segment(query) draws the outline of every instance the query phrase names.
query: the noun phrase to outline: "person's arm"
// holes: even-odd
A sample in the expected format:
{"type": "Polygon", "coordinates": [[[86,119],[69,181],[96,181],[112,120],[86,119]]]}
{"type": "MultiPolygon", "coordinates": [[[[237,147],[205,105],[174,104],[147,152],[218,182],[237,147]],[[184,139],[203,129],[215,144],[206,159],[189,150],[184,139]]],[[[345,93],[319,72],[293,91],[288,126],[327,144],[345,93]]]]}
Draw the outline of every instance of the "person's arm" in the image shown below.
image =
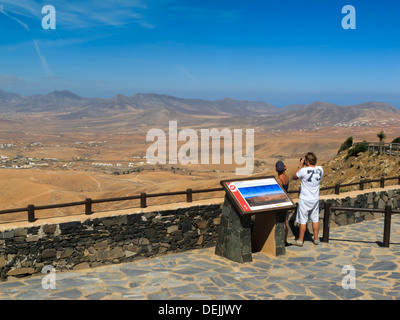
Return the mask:
{"type": "Polygon", "coordinates": [[[299,178],[297,175],[297,174],[301,169],[304,165],[305,158],[302,158],[296,171],[293,175],[293,179],[296,180],[300,179],[299,178]]]}

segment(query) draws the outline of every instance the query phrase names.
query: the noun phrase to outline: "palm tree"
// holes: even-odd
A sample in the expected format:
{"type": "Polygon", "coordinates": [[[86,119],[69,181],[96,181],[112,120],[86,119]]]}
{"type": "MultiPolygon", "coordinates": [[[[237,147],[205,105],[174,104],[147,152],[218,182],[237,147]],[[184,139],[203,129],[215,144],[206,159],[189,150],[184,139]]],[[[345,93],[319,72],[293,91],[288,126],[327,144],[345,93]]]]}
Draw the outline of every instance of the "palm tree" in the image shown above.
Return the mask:
{"type": "Polygon", "coordinates": [[[377,136],[379,139],[380,145],[380,149],[379,154],[382,154],[383,140],[384,139],[386,138],[386,135],[382,129],[381,132],[378,133],[377,136]]]}

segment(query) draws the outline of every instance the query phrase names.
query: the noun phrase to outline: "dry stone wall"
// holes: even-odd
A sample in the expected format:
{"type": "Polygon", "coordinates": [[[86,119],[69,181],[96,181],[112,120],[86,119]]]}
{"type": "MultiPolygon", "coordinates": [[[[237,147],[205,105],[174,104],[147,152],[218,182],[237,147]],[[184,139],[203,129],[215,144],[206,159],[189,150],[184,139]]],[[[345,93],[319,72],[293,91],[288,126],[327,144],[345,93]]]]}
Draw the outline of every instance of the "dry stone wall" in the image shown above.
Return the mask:
{"type": "MultiPolygon", "coordinates": [[[[9,276],[19,277],[41,272],[44,265],[51,265],[59,271],[93,267],[115,263],[121,263],[143,258],[174,252],[184,251],[196,248],[216,246],[222,206],[222,199],[220,204],[200,205],[194,205],[171,210],[156,209],[151,212],[143,212],[104,217],[91,216],[84,220],[37,225],[27,223],[22,227],[8,229],[3,227],[0,233],[0,278],[5,281],[9,276]]],[[[400,188],[385,191],[361,193],[353,197],[349,197],[322,199],[320,203],[320,215],[322,223],[324,203],[328,201],[336,205],[345,207],[382,208],[388,203],[398,210],[400,203],[400,188]]],[[[338,211],[331,215],[331,227],[344,225],[379,218],[382,214],[343,212],[338,211]]],[[[289,216],[289,220],[293,222],[295,215],[293,211],[289,216]]]]}
{"type": "Polygon", "coordinates": [[[89,218],[83,222],[76,221],[21,228],[7,230],[0,233],[0,273],[3,280],[10,276],[23,276],[39,272],[46,265],[51,265],[58,270],[67,270],[100,266],[105,264],[120,263],[171,252],[176,252],[215,245],[220,218],[221,204],[214,205],[194,206],[181,209],[140,213],[101,218],[89,218]]]}

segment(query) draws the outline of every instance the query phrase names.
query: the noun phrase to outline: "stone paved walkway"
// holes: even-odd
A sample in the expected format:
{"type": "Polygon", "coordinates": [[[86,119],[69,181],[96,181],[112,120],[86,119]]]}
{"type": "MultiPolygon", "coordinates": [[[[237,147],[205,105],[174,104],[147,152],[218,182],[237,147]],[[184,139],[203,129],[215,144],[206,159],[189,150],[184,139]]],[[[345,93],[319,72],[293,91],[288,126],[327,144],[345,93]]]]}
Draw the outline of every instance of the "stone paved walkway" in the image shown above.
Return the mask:
{"type": "Polygon", "coordinates": [[[0,300],[59,299],[83,299],[94,300],[105,299],[132,300],[140,299],[149,300],[153,299],[162,300],[170,299],[211,300],[302,299],[332,300],[353,299],[400,299],[400,215],[393,215],[392,220],[391,248],[381,248],[383,232],[383,219],[341,227],[331,230],[330,242],[316,246],[311,242],[305,242],[303,247],[288,246],[286,256],[272,258],[260,253],[253,253],[253,263],[239,264],[215,255],[214,248],[195,250],[183,253],[167,255],[124,264],[113,265],[84,270],[56,273],[56,289],[42,289],[43,275],[20,279],[10,279],[6,282],[0,282],[0,300]],[[345,276],[345,284],[351,284],[349,271],[342,273],[344,266],[352,266],[355,271],[355,288],[343,289],[342,282],[345,276]]]}

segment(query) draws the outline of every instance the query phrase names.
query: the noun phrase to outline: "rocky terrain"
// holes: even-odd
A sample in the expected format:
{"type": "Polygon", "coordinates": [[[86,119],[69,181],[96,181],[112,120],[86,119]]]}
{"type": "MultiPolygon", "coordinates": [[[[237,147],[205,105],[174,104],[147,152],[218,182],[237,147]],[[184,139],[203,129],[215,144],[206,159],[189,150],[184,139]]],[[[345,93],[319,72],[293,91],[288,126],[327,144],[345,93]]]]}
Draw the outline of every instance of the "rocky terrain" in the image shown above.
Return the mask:
{"type": "MultiPolygon", "coordinates": [[[[321,163],[324,170],[324,175],[321,183],[321,187],[333,186],[336,184],[344,184],[356,182],[369,179],[378,179],[381,177],[393,177],[400,176],[400,157],[396,155],[388,155],[386,154],[380,155],[376,153],[368,151],[359,153],[356,157],[351,157],[347,158],[347,150],[340,153],[331,160],[321,163]]],[[[299,181],[291,181],[291,189],[295,189],[299,187],[299,181]]],[[[358,186],[350,187],[341,188],[341,192],[348,190],[358,189],[358,186]]],[[[366,188],[379,186],[379,182],[375,182],[367,185],[364,187],[366,188]]],[[[390,181],[386,181],[384,185],[392,185],[397,183],[397,179],[390,181]]],[[[327,192],[332,193],[332,190],[327,192]]]]}
{"type": "Polygon", "coordinates": [[[350,183],[359,181],[365,179],[376,179],[382,177],[389,177],[400,176],[400,157],[395,155],[390,156],[386,154],[381,155],[368,151],[361,153],[356,157],[350,157],[346,160],[347,151],[343,151],[333,159],[323,164],[325,172],[324,177],[324,185],[333,185],[336,183],[350,183]]]}

